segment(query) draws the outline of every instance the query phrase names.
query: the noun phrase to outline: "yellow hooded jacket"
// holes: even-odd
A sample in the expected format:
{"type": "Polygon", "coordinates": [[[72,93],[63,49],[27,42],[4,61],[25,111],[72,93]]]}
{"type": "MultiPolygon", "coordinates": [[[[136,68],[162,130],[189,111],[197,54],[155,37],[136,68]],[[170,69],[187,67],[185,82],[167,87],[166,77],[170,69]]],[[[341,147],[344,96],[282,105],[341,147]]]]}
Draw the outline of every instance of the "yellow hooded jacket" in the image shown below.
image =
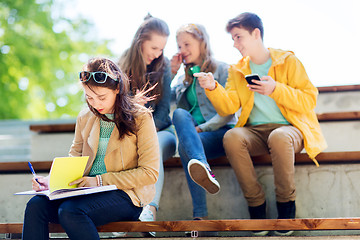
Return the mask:
{"type": "MultiPolygon", "coordinates": [[[[324,138],[314,109],[316,105],[318,90],[310,81],[302,64],[294,54],[293,52],[269,48],[272,64],[268,73],[276,82],[276,89],[269,95],[276,103],[284,117],[294,126],[302,132],[304,139],[304,146],[307,153],[317,166],[316,156],[328,146],[324,138]]],[[[216,83],[216,87],[213,91],[205,90],[207,96],[220,116],[224,116],[235,113],[241,108],[241,114],[235,127],[241,127],[245,125],[248,119],[254,104],[254,93],[248,89],[245,75],[251,74],[249,63],[249,57],[243,57],[237,64],[231,65],[227,82],[224,89],[220,84],[216,83]]]]}

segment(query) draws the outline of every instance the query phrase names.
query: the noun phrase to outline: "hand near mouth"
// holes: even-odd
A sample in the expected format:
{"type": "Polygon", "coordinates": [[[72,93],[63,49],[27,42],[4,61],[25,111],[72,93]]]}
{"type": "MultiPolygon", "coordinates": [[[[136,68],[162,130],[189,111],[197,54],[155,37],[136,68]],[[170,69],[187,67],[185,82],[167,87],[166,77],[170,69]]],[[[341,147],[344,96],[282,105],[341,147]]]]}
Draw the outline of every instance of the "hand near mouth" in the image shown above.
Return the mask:
{"type": "Polygon", "coordinates": [[[171,62],[171,72],[174,74],[176,74],[180,67],[183,60],[183,58],[181,54],[182,53],[177,53],[172,57],[171,62]]]}

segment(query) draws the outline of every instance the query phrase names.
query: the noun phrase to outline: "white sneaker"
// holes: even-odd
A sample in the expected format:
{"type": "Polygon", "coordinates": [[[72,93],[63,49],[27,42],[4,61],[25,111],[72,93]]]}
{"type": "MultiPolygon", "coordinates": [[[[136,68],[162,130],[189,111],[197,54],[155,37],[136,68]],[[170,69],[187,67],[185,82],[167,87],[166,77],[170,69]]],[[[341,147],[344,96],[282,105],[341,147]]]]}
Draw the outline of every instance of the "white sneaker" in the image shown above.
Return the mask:
{"type": "Polygon", "coordinates": [[[269,231],[265,230],[263,231],[252,231],[252,235],[257,236],[264,236],[268,235],[269,231]]]}
{"type": "Polygon", "coordinates": [[[277,230],[279,231],[274,231],[275,235],[280,236],[288,236],[292,235],[294,231],[290,230],[283,230],[281,231],[277,230]]]}
{"type": "Polygon", "coordinates": [[[220,190],[220,185],[209,167],[198,160],[196,159],[191,159],[188,164],[188,170],[189,174],[193,181],[202,187],[208,192],[212,194],[217,194],[220,190]]]}
{"type": "MultiPolygon", "coordinates": [[[[141,221],[154,221],[154,217],[152,211],[150,209],[150,205],[145,205],[147,206],[143,207],[142,213],[140,214],[139,219],[141,221]]],[[[156,233],[154,232],[145,232],[143,233],[142,233],[144,237],[147,237],[149,235],[153,237],[155,237],[156,233]]]]}

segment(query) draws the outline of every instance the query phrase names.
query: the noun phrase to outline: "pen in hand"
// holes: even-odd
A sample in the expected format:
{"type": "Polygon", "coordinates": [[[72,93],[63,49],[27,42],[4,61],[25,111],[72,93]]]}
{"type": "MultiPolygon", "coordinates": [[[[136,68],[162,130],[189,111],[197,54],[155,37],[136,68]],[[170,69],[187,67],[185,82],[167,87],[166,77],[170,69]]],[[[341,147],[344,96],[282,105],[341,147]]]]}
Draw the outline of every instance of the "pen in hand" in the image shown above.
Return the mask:
{"type": "Polygon", "coordinates": [[[41,185],[41,184],[38,180],[36,176],[36,174],[31,163],[29,162],[28,161],[28,165],[31,171],[33,176],[34,176],[35,181],[41,185]]]}

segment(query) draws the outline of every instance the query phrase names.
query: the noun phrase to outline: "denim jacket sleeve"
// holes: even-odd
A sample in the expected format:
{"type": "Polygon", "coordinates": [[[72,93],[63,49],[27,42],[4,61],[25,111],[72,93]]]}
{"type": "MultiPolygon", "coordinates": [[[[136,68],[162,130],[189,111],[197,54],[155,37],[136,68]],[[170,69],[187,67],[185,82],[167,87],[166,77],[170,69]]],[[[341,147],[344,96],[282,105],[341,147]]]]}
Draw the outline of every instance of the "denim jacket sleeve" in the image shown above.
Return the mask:
{"type": "Polygon", "coordinates": [[[163,76],[162,89],[162,97],[160,101],[156,104],[153,114],[154,119],[157,130],[161,130],[171,125],[171,120],[169,114],[170,114],[170,110],[171,88],[170,86],[171,82],[171,75],[170,66],[167,62],[163,76]]]}
{"type": "Polygon", "coordinates": [[[208,121],[204,123],[199,125],[199,128],[203,131],[215,131],[222,127],[226,125],[233,119],[234,119],[234,115],[230,115],[223,117],[221,117],[221,116],[217,114],[208,121]]]}

